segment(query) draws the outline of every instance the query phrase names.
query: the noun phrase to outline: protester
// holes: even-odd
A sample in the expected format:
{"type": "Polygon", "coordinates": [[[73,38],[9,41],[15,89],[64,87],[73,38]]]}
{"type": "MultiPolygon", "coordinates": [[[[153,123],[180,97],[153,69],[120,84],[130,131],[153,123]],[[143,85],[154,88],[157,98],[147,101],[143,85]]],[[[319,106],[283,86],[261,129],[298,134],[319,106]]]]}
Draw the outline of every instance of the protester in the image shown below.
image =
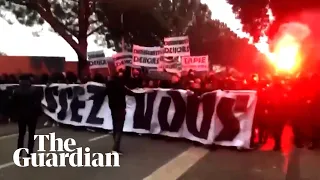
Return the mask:
{"type": "MultiPolygon", "coordinates": [[[[34,137],[37,123],[37,119],[42,111],[41,106],[41,98],[35,88],[31,84],[30,77],[26,75],[21,75],[19,83],[19,87],[14,90],[12,98],[12,105],[15,110],[14,115],[18,123],[19,128],[18,145],[18,149],[23,148],[24,144],[24,137],[26,133],[26,129],[28,128],[29,135],[28,144],[28,156],[33,153],[34,145],[34,137]]],[[[22,154],[19,155],[22,156],[22,154]]]]}
{"type": "Polygon", "coordinates": [[[125,120],[126,110],[125,112],[126,106],[126,100],[125,96],[128,95],[133,95],[133,92],[128,89],[125,85],[125,78],[123,72],[119,72],[116,76],[114,76],[112,80],[107,83],[107,93],[109,101],[109,106],[111,111],[113,126],[113,134],[114,144],[112,150],[120,154],[122,154],[120,147],[121,139],[123,131],[123,128],[125,120]]]}

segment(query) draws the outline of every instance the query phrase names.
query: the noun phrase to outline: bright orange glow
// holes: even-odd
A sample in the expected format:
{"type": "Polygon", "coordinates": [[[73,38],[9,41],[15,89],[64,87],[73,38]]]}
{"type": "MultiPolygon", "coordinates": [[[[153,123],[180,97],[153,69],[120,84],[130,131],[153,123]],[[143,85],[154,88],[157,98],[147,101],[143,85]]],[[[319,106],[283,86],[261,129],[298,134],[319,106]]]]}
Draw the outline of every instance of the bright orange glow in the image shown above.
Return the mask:
{"type": "Polygon", "coordinates": [[[300,47],[300,43],[292,36],[288,34],[287,34],[282,37],[279,40],[276,44],[273,53],[269,53],[268,56],[269,59],[273,64],[278,72],[284,72],[291,73],[296,71],[299,67],[300,62],[301,60],[300,47]]]}

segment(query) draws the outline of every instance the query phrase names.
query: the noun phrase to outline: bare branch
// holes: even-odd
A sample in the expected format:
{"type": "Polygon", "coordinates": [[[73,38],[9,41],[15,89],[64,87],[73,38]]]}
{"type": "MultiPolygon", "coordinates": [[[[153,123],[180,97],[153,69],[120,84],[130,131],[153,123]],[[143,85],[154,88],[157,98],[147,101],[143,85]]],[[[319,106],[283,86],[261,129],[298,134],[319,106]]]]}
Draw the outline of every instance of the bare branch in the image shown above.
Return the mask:
{"type": "Polygon", "coordinates": [[[36,4],[40,4],[46,11],[51,13],[51,8],[50,10],[51,6],[49,2],[47,1],[49,0],[37,0],[40,1],[36,4]]]}

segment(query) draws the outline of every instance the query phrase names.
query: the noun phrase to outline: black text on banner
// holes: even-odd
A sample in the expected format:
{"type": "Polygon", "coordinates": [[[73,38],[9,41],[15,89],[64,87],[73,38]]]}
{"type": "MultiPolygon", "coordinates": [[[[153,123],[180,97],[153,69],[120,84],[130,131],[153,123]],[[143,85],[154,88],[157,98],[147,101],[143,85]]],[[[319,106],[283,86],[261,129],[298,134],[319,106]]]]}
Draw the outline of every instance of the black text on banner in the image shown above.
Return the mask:
{"type": "Polygon", "coordinates": [[[133,65],[137,66],[141,66],[149,68],[157,68],[160,61],[163,57],[163,49],[160,47],[146,47],[135,45],[133,45],[132,62],[133,65]]]}
{"type": "MultiPolygon", "coordinates": [[[[126,97],[127,101],[126,116],[124,131],[129,132],[143,133],[160,134],[172,137],[182,137],[205,144],[210,144],[214,143],[226,146],[236,146],[249,148],[253,116],[257,99],[255,91],[217,91],[206,93],[200,97],[193,95],[187,95],[186,91],[182,90],[154,89],[152,91],[146,90],[138,91],[134,90],[135,95],[126,97]]],[[[83,85],[54,84],[48,87],[42,86],[38,86],[39,92],[44,94],[42,103],[44,107],[44,112],[53,119],[61,123],[76,126],[80,126],[93,127],[107,129],[112,129],[112,124],[111,115],[105,88],[102,84],[91,82],[83,85]]],[[[6,89],[11,89],[15,87],[10,85],[6,89]]]]}
{"type": "Polygon", "coordinates": [[[164,38],[164,56],[167,57],[187,56],[190,56],[189,40],[188,36],[182,36],[180,37],[172,37],[164,38]]]}

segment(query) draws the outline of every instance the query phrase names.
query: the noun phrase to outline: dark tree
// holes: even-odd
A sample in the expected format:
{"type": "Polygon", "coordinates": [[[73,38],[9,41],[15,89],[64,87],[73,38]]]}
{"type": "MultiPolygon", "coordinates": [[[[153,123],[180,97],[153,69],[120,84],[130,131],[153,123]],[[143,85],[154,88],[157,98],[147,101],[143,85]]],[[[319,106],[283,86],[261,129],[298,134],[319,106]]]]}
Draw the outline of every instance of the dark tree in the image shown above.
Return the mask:
{"type": "Polygon", "coordinates": [[[191,53],[193,55],[209,55],[209,59],[211,64],[217,64],[221,65],[234,67],[239,70],[246,71],[255,71],[256,61],[255,63],[258,53],[257,49],[253,45],[249,44],[248,39],[238,37],[232,30],[227,27],[227,25],[217,20],[211,20],[211,13],[209,9],[206,4],[201,4],[197,11],[195,15],[195,20],[191,27],[188,28],[187,35],[189,36],[191,53]]]}
{"type": "Polygon", "coordinates": [[[99,17],[103,16],[101,19],[107,18],[108,33],[106,35],[106,41],[109,48],[113,46],[115,51],[121,51],[121,39],[124,38],[125,49],[129,51],[134,43],[143,46],[160,46],[164,37],[184,35],[187,30],[192,24],[194,19],[194,15],[199,7],[200,2],[197,0],[158,0],[156,4],[151,5],[155,8],[144,9],[138,8],[125,8],[122,6],[110,6],[106,3],[99,4],[99,17]],[[123,23],[121,23],[121,15],[123,19],[123,23]]]}
{"type": "Polygon", "coordinates": [[[254,38],[255,41],[258,41],[263,32],[268,26],[270,22],[269,20],[268,11],[269,0],[228,0],[226,1],[232,5],[232,7],[233,11],[240,20],[243,25],[243,31],[250,33],[254,38]]]}

